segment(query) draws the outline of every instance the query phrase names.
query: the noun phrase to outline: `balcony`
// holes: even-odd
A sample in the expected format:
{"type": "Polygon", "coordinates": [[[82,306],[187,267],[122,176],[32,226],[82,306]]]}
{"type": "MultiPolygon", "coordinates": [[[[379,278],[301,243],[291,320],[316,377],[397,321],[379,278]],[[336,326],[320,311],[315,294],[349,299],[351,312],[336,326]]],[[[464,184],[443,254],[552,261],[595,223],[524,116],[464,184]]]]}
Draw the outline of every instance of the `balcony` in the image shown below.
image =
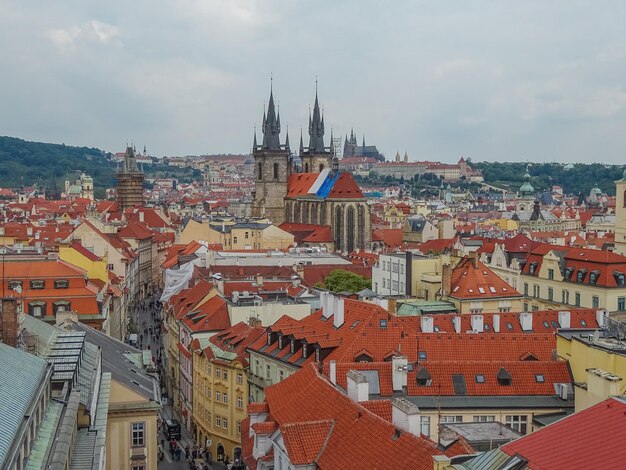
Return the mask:
{"type": "Polygon", "coordinates": [[[271,380],[267,379],[257,376],[250,372],[248,372],[248,381],[249,383],[257,386],[258,387],[263,389],[272,385],[272,384],[271,380]]]}

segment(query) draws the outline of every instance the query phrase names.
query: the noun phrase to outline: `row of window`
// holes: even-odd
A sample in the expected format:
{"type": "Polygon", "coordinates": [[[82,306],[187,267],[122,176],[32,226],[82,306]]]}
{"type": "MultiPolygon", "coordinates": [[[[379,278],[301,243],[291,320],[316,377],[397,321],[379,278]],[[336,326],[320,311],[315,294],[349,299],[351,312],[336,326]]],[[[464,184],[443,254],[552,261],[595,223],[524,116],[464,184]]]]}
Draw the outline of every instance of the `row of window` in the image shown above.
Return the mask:
{"type": "MultiPolygon", "coordinates": [[[[382,287],[391,289],[393,291],[400,291],[404,292],[405,285],[403,281],[391,280],[390,279],[388,283],[384,277],[382,280],[382,287]]],[[[377,284],[376,282],[376,291],[377,289],[377,284]]]]}
{"type": "MultiPolygon", "coordinates": [[[[35,290],[46,289],[46,280],[31,280],[29,285],[31,289],[35,290]]],[[[64,289],[69,288],[69,280],[59,279],[58,280],[54,280],[53,284],[55,289],[64,289]]],[[[23,281],[19,280],[12,280],[8,282],[8,287],[10,290],[14,290],[18,288],[23,288],[23,281]]]]}
{"type": "MultiPolygon", "coordinates": [[[[528,417],[525,415],[505,415],[505,424],[516,431],[524,435],[527,433],[527,423],[528,417]]],[[[429,437],[431,433],[431,420],[429,416],[422,416],[420,420],[420,428],[421,433],[429,437]]],[[[458,416],[440,416],[440,423],[442,424],[463,423],[463,416],[458,416]]],[[[495,422],[495,415],[478,415],[473,417],[473,422],[477,423],[488,422],[495,422]]]]}
{"type": "Polygon", "coordinates": [[[397,262],[394,263],[390,261],[388,262],[383,260],[382,263],[382,267],[383,271],[390,271],[396,273],[404,274],[404,264],[397,262]]]}
{"type": "MultiPolygon", "coordinates": [[[[41,301],[33,301],[28,303],[28,314],[35,317],[41,317],[45,316],[47,309],[47,302],[41,301]]],[[[60,300],[52,302],[53,312],[54,316],[58,313],[69,311],[71,310],[71,302],[63,300],[60,300]]]]}
{"type": "MultiPolygon", "coordinates": [[[[215,377],[218,379],[228,380],[228,369],[223,369],[219,367],[215,367],[215,377]]],[[[237,373],[236,382],[239,386],[243,384],[243,373],[237,373]]],[[[207,362],[206,367],[206,374],[210,376],[212,375],[212,366],[210,362],[207,362]]]]}
{"type": "MultiPolygon", "coordinates": [[[[562,290],[561,295],[561,303],[566,304],[570,304],[570,292],[567,290],[562,290]]],[[[541,286],[536,284],[533,287],[533,292],[532,297],[537,298],[542,298],[541,293],[541,286]]],[[[581,294],[578,292],[574,292],[574,306],[579,307],[581,306],[581,294]]],[[[548,286],[546,299],[550,301],[555,301],[554,294],[554,289],[548,286]]],[[[591,308],[599,308],[600,305],[599,296],[592,296],[591,308]]],[[[619,297],[617,310],[623,310],[626,303],[626,297],[619,297]]],[[[524,295],[529,296],[529,286],[526,282],[524,285],[524,295]]]]}

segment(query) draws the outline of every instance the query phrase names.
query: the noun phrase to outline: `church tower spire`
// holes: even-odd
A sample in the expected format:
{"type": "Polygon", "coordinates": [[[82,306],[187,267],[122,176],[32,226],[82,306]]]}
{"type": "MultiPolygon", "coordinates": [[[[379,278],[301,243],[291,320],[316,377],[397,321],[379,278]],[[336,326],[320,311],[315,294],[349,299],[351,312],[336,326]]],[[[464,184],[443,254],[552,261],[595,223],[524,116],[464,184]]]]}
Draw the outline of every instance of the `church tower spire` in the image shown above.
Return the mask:
{"type": "Polygon", "coordinates": [[[324,152],[324,143],[323,139],[324,133],[324,122],[320,112],[317,89],[317,79],[316,81],[316,90],[315,101],[312,118],[310,116],[309,125],[309,134],[310,138],[309,145],[309,151],[318,152],[324,152]]]}
{"type": "Polygon", "coordinates": [[[280,150],[280,119],[276,112],[273,95],[273,87],[271,87],[267,116],[266,116],[264,111],[263,122],[263,126],[262,130],[263,134],[263,148],[269,150],[280,150]]]}
{"type": "Polygon", "coordinates": [[[299,148],[299,154],[301,157],[304,151],[303,142],[303,138],[302,127],[301,129],[300,139],[299,148]]]}

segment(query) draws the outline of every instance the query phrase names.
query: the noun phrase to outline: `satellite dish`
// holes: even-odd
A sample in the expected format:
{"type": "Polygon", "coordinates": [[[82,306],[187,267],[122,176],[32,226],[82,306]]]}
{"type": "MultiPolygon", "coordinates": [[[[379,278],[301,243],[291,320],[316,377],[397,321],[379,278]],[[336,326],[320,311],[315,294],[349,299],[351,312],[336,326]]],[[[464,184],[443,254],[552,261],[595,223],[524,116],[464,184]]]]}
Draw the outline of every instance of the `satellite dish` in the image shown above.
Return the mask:
{"type": "Polygon", "coordinates": [[[14,289],[14,291],[15,291],[19,294],[23,293],[22,292],[22,287],[21,285],[17,285],[14,289]]]}

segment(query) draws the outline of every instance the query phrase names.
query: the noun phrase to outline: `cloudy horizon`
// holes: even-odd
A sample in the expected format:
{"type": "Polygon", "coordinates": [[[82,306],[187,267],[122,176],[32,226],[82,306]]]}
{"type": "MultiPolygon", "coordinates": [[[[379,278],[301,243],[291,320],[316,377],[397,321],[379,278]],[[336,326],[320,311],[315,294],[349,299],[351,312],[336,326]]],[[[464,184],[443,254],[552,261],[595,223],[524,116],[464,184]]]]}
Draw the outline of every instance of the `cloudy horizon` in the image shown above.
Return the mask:
{"type": "Polygon", "coordinates": [[[626,17],[626,3],[615,1],[596,3],[578,1],[474,2],[454,7],[451,2],[302,1],[184,0],[161,2],[87,2],[76,0],[57,2],[0,0],[0,48],[5,66],[0,77],[0,134],[31,140],[95,147],[120,152],[129,141],[157,156],[220,153],[245,153],[250,150],[255,125],[259,133],[264,104],[268,101],[271,73],[275,98],[279,105],[284,137],[288,125],[291,145],[296,148],[302,128],[307,142],[308,113],[315,96],[315,79],[319,78],[319,99],[324,109],[327,146],[330,130],[343,138],[351,129],[390,158],[406,150],[411,160],[457,161],[461,155],[476,161],[537,161],[622,163],[626,139],[626,30],[620,20],[626,17]]]}

